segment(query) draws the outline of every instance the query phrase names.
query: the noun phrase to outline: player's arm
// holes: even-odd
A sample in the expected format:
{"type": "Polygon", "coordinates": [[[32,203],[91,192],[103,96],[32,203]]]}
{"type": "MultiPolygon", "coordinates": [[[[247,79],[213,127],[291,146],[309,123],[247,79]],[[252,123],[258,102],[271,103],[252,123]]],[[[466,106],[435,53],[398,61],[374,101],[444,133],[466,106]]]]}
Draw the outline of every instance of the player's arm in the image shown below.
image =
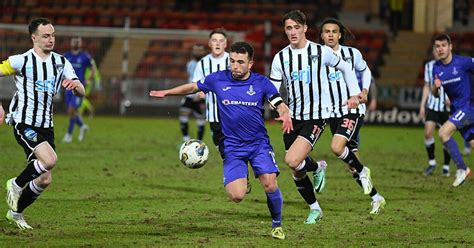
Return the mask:
{"type": "Polygon", "coordinates": [[[69,79],[65,78],[62,82],[62,86],[67,90],[72,90],[74,95],[81,97],[85,95],[85,89],[82,83],[77,79],[69,79]]]}
{"type": "Polygon", "coordinates": [[[377,107],[377,89],[374,78],[372,77],[371,81],[373,82],[370,84],[369,97],[370,100],[369,105],[369,110],[371,111],[375,111],[377,107]]]}
{"type": "Polygon", "coordinates": [[[370,70],[367,66],[362,72],[361,70],[362,76],[362,89],[360,94],[359,95],[359,101],[362,103],[366,103],[368,99],[369,90],[371,85],[372,77],[372,75],[370,70]]]}
{"type": "Polygon", "coordinates": [[[435,73],[434,78],[435,78],[432,86],[431,87],[431,92],[435,97],[439,97],[440,94],[439,93],[440,88],[442,84],[442,83],[438,76],[435,73]]]}
{"type": "Polygon", "coordinates": [[[159,91],[154,90],[150,91],[149,95],[155,97],[163,97],[175,95],[185,95],[195,93],[199,91],[199,89],[196,82],[192,82],[194,83],[187,83],[170,89],[162,90],[157,90],[159,91]]]}
{"type": "Polygon", "coordinates": [[[419,116],[423,118],[425,117],[426,112],[425,108],[427,99],[428,99],[428,94],[429,96],[430,89],[429,85],[425,83],[422,93],[422,97],[419,108],[419,116]]]}
{"type": "Polygon", "coordinates": [[[4,60],[1,64],[0,62],[0,77],[11,75],[15,74],[16,73],[14,68],[12,66],[9,59],[6,59],[8,60],[4,60]]]}
{"type": "Polygon", "coordinates": [[[272,108],[276,109],[279,115],[280,116],[274,120],[282,121],[282,128],[283,132],[288,133],[290,133],[293,129],[292,121],[291,119],[289,107],[283,102],[283,100],[279,94],[275,94],[272,98],[269,99],[270,104],[272,108]]]}
{"type": "Polygon", "coordinates": [[[349,91],[350,98],[347,101],[345,105],[347,105],[349,109],[350,108],[356,108],[359,104],[359,95],[361,92],[360,87],[359,89],[358,83],[355,72],[352,68],[350,64],[340,59],[338,63],[334,66],[338,69],[343,73],[344,79],[348,87],[349,91]]]}
{"type": "Polygon", "coordinates": [[[5,112],[2,105],[2,103],[0,100],[0,125],[2,125],[4,121],[5,116],[5,112]]]}

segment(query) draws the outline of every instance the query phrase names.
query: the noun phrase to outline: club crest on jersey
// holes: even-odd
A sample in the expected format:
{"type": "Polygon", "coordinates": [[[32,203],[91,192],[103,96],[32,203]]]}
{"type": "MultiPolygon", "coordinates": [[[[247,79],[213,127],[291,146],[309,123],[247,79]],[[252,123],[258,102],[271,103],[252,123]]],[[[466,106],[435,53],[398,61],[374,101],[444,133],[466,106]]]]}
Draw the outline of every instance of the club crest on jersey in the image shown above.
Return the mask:
{"type": "Polygon", "coordinates": [[[457,69],[455,68],[457,67],[453,67],[452,75],[453,73],[453,75],[457,75],[458,73],[457,69]]]}
{"type": "Polygon", "coordinates": [[[249,89],[246,93],[251,96],[255,94],[256,93],[253,89],[253,85],[250,85],[249,89]]]}
{"type": "Polygon", "coordinates": [[[55,64],[55,69],[60,73],[63,71],[64,67],[64,65],[62,64],[55,64]]]}
{"type": "Polygon", "coordinates": [[[317,55],[310,55],[309,57],[313,62],[317,62],[315,61],[319,58],[319,54],[317,55]]]}
{"type": "Polygon", "coordinates": [[[29,140],[35,142],[37,142],[37,133],[33,130],[29,128],[27,128],[24,132],[25,137],[29,140]]]}
{"type": "Polygon", "coordinates": [[[352,60],[352,56],[347,56],[349,57],[343,57],[343,60],[348,63],[352,60]]]}

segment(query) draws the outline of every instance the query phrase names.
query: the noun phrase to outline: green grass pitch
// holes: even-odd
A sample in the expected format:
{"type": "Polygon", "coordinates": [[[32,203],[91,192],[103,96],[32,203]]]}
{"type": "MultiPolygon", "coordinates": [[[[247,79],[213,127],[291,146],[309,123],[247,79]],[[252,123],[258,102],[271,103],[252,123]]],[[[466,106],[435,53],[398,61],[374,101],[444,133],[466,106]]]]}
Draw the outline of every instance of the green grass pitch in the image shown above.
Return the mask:
{"type": "MultiPolygon", "coordinates": [[[[451,163],[451,178],[441,177],[442,150],[438,139],[436,145],[438,167],[433,176],[425,177],[421,172],[427,164],[422,128],[365,126],[361,131],[362,142],[360,153],[362,162],[371,168],[374,184],[387,200],[386,210],[376,217],[369,214],[371,200],[354,181],[343,164],[330,151],[330,130],[326,130],[312,154],[315,159],[328,161],[326,190],[317,196],[325,216],[317,225],[303,225],[309,209],[298,193],[290,175],[290,171],[283,162],[284,150],[279,123],[267,125],[281,170],[278,181],[284,197],[283,225],[287,240],[273,240],[270,236],[271,223],[264,193],[257,180],[252,178],[253,190],[240,204],[229,202],[222,184],[222,168],[221,161],[207,131],[204,141],[210,146],[210,159],[203,168],[195,170],[185,168],[179,161],[177,148],[181,138],[177,119],[97,117],[88,121],[91,130],[83,143],[61,144],[66,127],[66,117],[57,115],[55,125],[58,162],[53,171],[53,183],[25,213],[26,220],[36,229],[29,231],[21,231],[5,221],[3,216],[8,210],[3,189],[0,204],[0,247],[34,246],[38,247],[93,246],[164,247],[168,246],[237,247],[289,246],[294,247],[340,247],[355,246],[359,247],[442,246],[474,247],[474,181],[471,177],[461,188],[451,188],[456,167],[451,163]]],[[[25,158],[21,148],[14,139],[11,127],[2,125],[0,129],[0,181],[3,187],[6,180],[17,175],[25,167],[25,158]]],[[[473,165],[473,156],[465,158],[468,164],[473,165]]],[[[195,135],[194,120],[189,130],[195,135]]]]}

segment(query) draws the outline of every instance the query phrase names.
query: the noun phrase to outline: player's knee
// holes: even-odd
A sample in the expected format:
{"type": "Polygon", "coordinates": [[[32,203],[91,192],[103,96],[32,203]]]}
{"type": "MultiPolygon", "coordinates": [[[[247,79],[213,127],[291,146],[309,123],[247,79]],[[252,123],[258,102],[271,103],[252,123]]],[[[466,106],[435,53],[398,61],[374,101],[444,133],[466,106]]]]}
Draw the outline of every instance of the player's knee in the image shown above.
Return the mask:
{"type": "Polygon", "coordinates": [[[268,193],[272,193],[276,191],[278,187],[276,183],[277,182],[269,182],[271,183],[267,183],[263,184],[264,190],[264,191],[268,193]]]}
{"type": "Polygon", "coordinates": [[[292,156],[287,153],[285,157],[285,162],[290,168],[295,169],[303,162],[299,159],[298,159],[294,156],[292,156]]]}
{"type": "Polygon", "coordinates": [[[245,192],[229,192],[229,199],[236,203],[237,203],[241,202],[244,198],[245,196],[245,192]]]}
{"type": "Polygon", "coordinates": [[[44,189],[50,185],[52,181],[52,176],[51,172],[47,172],[41,175],[37,178],[35,179],[35,183],[40,187],[44,189]]]}
{"type": "Polygon", "coordinates": [[[449,132],[445,132],[447,131],[443,129],[441,129],[440,128],[439,133],[438,135],[441,141],[442,143],[443,141],[443,143],[448,141],[450,138],[449,132]]]}
{"type": "Polygon", "coordinates": [[[338,143],[333,143],[335,142],[331,143],[331,149],[334,154],[338,156],[339,156],[344,152],[345,148],[345,146],[338,143]]]}
{"type": "Polygon", "coordinates": [[[58,159],[56,154],[54,153],[52,153],[47,156],[44,156],[44,157],[41,162],[42,162],[45,168],[45,169],[50,170],[54,168],[54,167],[57,163],[58,159]]]}

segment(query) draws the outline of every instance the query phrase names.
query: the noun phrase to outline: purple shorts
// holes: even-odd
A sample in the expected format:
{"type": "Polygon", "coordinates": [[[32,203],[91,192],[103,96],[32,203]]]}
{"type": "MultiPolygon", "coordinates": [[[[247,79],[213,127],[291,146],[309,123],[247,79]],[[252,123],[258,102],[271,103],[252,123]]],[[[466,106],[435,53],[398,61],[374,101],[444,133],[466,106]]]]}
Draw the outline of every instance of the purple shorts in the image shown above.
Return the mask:
{"type": "Polygon", "coordinates": [[[449,121],[453,123],[460,132],[464,140],[468,141],[474,139],[474,108],[469,107],[465,107],[455,112],[449,117],[449,121]]]}
{"type": "Polygon", "coordinates": [[[257,177],[263,174],[269,174],[274,173],[279,174],[279,170],[272,147],[268,142],[264,143],[258,142],[256,143],[248,144],[243,147],[235,148],[237,147],[225,147],[224,150],[224,167],[223,165],[224,186],[231,182],[241,178],[246,178],[248,174],[248,164],[249,162],[254,172],[254,176],[257,177]]]}
{"type": "Polygon", "coordinates": [[[68,107],[71,107],[75,109],[78,109],[82,102],[82,97],[75,96],[72,91],[73,90],[69,90],[65,91],[65,102],[68,107]]]}

